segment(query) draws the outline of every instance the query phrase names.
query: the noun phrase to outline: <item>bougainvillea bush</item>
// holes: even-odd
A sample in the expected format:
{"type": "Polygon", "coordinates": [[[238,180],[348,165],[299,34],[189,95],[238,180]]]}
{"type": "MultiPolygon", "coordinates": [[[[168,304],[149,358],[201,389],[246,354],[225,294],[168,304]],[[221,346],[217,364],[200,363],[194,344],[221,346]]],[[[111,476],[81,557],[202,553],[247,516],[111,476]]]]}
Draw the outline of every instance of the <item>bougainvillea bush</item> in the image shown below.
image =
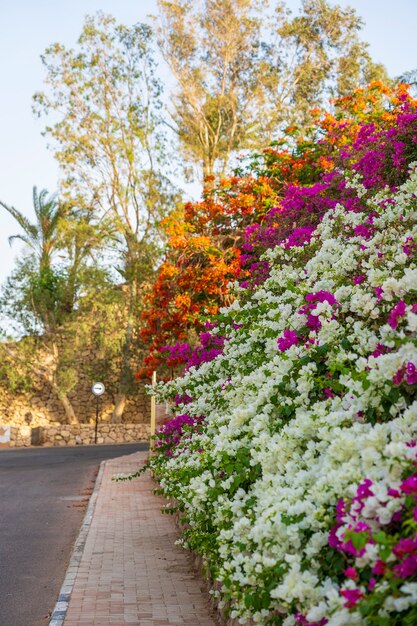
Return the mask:
{"type": "Polygon", "coordinates": [[[218,181],[208,180],[202,201],[189,203],[176,209],[163,223],[168,240],[165,260],[148,296],[141,335],[147,355],[138,377],[148,377],[157,368],[159,377],[168,377],[181,372],[188,358],[185,348],[174,354],[164,346],[196,344],[206,318],[210,319],[233,298],[227,284],[237,278],[248,287],[259,285],[268,276],[268,261],[259,259],[264,251],[291,236],[288,245],[303,241],[309,237],[326,210],[343,199],[339,184],[344,182],[335,170],[339,167],[351,167],[368,175],[371,183],[380,185],[382,179],[396,181],[403,178],[409,162],[417,157],[417,146],[413,141],[415,133],[409,117],[417,112],[417,101],[412,98],[406,85],[401,84],[390,88],[379,82],[375,82],[331,103],[331,112],[314,110],[312,126],[306,132],[291,126],[267,149],[243,159],[234,175],[218,181]]]}
{"type": "Polygon", "coordinates": [[[265,253],[270,275],[257,290],[244,290],[236,285],[237,299],[221,312],[211,333],[224,338],[221,353],[159,388],[160,398],[175,400],[181,420],[180,430],[151,462],[165,495],[176,502],[185,521],[183,544],[202,555],[219,587],[217,593],[232,617],[261,624],[298,625],[417,624],[417,445],[417,264],[417,164],[401,161],[402,179],[374,187],[352,167],[338,175],[343,181],[341,201],[329,207],[309,237],[288,239],[265,253]]]}

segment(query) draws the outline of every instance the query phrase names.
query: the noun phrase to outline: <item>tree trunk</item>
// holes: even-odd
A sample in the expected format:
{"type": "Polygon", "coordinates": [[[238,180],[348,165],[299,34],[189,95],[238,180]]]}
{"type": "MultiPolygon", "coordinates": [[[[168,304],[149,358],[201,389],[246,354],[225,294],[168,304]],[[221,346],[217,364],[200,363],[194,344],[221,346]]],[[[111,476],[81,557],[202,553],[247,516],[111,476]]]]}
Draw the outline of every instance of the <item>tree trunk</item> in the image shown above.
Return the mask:
{"type": "Polygon", "coordinates": [[[111,422],[119,424],[121,423],[124,410],[126,402],[126,394],[125,394],[119,392],[116,396],[114,409],[112,415],[111,422]]]}
{"type": "Polygon", "coordinates": [[[118,390],[116,395],[115,404],[111,419],[111,423],[121,423],[122,417],[126,402],[126,395],[130,385],[131,377],[130,361],[134,324],[134,310],[138,291],[135,278],[129,286],[128,318],[122,354],[122,362],[118,390]]]}
{"type": "Polygon", "coordinates": [[[67,394],[61,392],[56,388],[54,386],[54,390],[58,397],[64,409],[66,417],[67,423],[71,425],[78,425],[80,422],[76,415],[72,405],[67,395],[67,394]]]}

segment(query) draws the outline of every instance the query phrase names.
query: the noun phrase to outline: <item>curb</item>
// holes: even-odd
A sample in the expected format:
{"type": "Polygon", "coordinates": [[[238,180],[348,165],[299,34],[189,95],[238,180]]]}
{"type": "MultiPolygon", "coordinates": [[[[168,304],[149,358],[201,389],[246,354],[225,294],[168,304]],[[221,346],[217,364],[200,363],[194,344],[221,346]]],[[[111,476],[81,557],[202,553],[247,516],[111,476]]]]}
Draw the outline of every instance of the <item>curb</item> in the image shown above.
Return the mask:
{"type": "Polygon", "coordinates": [[[73,549],[63,583],[48,626],[62,626],[66,616],[75,581],[83,553],[88,533],[94,512],[98,495],[102,480],[106,461],[105,460],[100,463],[100,467],[95,484],[82,524],[81,528],[73,549]]]}

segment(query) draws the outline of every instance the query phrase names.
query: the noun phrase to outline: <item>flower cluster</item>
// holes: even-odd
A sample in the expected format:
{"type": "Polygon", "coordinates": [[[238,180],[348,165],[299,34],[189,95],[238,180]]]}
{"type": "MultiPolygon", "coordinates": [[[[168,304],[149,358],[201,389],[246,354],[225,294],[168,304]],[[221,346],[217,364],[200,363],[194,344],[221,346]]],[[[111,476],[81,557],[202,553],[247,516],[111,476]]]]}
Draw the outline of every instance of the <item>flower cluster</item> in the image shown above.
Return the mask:
{"type": "Polygon", "coordinates": [[[198,432],[199,424],[203,421],[203,417],[196,418],[186,414],[177,415],[177,416],[161,427],[158,431],[155,446],[159,454],[169,458],[174,454],[180,454],[186,443],[191,437],[193,433],[198,432]]]}
{"type": "MultiPolygon", "coordinates": [[[[390,88],[377,81],[333,102],[331,112],[314,111],[310,130],[286,129],[281,137],[268,150],[247,157],[233,176],[217,181],[210,180],[201,202],[192,202],[175,209],[163,223],[168,239],[165,262],[159,268],[157,278],[148,296],[141,334],[147,353],[138,377],[147,376],[158,366],[160,378],[167,374],[167,359],[171,371],[184,362],[180,353],[174,360],[161,347],[179,342],[194,344],[203,327],[201,317],[212,317],[233,297],[227,283],[238,278],[244,287],[255,288],[267,279],[269,271],[269,261],[261,256],[264,251],[284,241],[287,248],[300,247],[309,242],[316,227],[326,212],[342,200],[345,208],[360,211],[360,203],[336,168],[344,167],[363,175],[367,186],[384,185],[397,186],[406,179],[408,163],[416,158],[415,132],[417,104],[404,84],[390,88]]],[[[403,243],[404,253],[413,254],[414,243],[411,239],[403,243]]],[[[358,233],[365,228],[371,234],[370,224],[358,225],[358,233]]]]}
{"type": "MultiPolygon", "coordinates": [[[[150,463],[166,497],[175,500],[185,519],[182,543],[202,556],[218,586],[217,595],[232,619],[268,626],[328,626],[414,624],[417,576],[416,474],[417,402],[417,261],[414,243],[417,239],[417,165],[407,162],[408,174],[401,173],[401,180],[364,185],[369,171],[330,172],[331,203],[327,205],[327,188],[315,185],[314,193],[291,190],[289,203],[302,198],[306,208],[317,199],[315,207],[326,206],[312,230],[287,234],[284,240],[267,250],[260,260],[268,268],[262,283],[250,290],[235,285],[235,301],[221,311],[207,341],[218,339],[218,355],[189,367],[182,377],[157,387],[161,399],[175,401],[178,413],[194,421],[167,433],[170,454],[157,454],[150,463]]],[[[417,135],[412,119],[408,139],[417,135]]]]}
{"type": "MultiPolygon", "coordinates": [[[[348,500],[341,499],[337,504],[336,524],[329,533],[329,545],[343,555],[345,567],[339,590],[339,597],[333,596],[327,610],[326,625],[339,624],[343,618],[344,623],[389,624],[413,624],[417,619],[417,444],[413,441],[405,444],[391,444],[392,466],[381,480],[364,479],[359,485],[354,496],[348,500]]],[[[303,616],[306,624],[310,623],[307,616],[303,616]]],[[[316,615],[317,607],[309,612],[316,615]]]]}

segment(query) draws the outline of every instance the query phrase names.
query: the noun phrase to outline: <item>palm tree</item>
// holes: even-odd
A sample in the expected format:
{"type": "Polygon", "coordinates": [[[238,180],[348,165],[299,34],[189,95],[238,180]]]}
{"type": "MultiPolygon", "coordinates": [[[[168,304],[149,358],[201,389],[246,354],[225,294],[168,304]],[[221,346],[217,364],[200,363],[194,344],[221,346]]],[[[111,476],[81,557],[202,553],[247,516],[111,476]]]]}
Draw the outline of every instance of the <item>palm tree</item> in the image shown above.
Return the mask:
{"type": "MultiPolygon", "coordinates": [[[[11,214],[22,229],[23,233],[9,237],[10,244],[16,239],[23,241],[31,250],[38,264],[28,282],[30,295],[29,299],[31,311],[42,324],[44,331],[43,339],[49,350],[49,367],[44,367],[35,362],[29,364],[30,369],[40,378],[48,383],[63,405],[69,424],[75,424],[79,423],[66,391],[61,390],[57,376],[60,360],[61,348],[58,329],[62,321],[62,296],[60,292],[59,277],[52,266],[52,256],[59,247],[59,223],[68,213],[66,206],[58,202],[56,194],[48,195],[48,191],[43,189],[39,194],[35,185],[33,189],[33,203],[36,220],[33,224],[22,212],[13,207],[9,206],[0,200],[0,205],[11,214]]],[[[5,345],[5,349],[12,358],[18,361],[19,357],[18,352],[10,345],[5,345]]]]}
{"type": "Polygon", "coordinates": [[[39,260],[39,268],[40,272],[50,268],[52,255],[57,246],[57,235],[59,222],[65,215],[67,211],[65,205],[57,201],[56,193],[48,196],[48,191],[44,189],[38,193],[36,185],[33,188],[33,204],[36,218],[36,222],[32,223],[22,212],[11,206],[9,206],[0,200],[0,205],[12,215],[25,233],[19,234],[9,237],[9,243],[16,239],[22,240],[27,246],[31,248],[39,260]]]}

